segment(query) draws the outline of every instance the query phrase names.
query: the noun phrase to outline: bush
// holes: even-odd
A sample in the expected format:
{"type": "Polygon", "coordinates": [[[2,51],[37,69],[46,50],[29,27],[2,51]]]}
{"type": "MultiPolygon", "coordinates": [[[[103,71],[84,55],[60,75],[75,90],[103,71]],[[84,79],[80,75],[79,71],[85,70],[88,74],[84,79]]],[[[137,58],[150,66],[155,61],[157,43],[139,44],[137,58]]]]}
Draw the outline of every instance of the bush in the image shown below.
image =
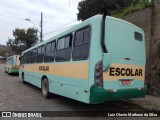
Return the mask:
{"type": "Polygon", "coordinates": [[[141,10],[146,8],[151,7],[153,6],[153,2],[143,2],[145,1],[138,3],[139,4],[132,5],[124,9],[120,12],[116,11],[112,11],[111,14],[112,16],[120,18],[131,13],[141,10]]]}

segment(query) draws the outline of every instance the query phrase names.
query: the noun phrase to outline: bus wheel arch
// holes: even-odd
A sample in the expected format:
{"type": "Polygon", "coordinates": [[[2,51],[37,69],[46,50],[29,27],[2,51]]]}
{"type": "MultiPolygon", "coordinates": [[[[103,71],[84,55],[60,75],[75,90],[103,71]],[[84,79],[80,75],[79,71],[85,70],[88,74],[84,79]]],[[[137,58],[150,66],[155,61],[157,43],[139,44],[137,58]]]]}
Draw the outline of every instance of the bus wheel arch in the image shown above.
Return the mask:
{"type": "Polygon", "coordinates": [[[43,97],[46,99],[50,97],[49,88],[49,82],[47,76],[43,75],[45,76],[42,76],[41,83],[41,89],[43,97]]]}

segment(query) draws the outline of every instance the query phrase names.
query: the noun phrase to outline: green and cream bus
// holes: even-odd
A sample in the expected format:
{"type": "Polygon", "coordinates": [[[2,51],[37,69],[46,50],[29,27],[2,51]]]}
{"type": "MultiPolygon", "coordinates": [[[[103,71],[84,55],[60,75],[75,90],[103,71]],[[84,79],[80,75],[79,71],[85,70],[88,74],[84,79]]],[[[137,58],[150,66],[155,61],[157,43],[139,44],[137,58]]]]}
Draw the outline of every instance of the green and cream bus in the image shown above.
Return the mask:
{"type": "Polygon", "coordinates": [[[42,94],[46,99],[52,93],[67,97],[76,100],[86,103],[96,104],[108,101],[141,97],[145,97],[146,92],[147,88],[144,83],[145,75],[145,66],[146,62],[145,45],[144,31],[140,28],[130,23],[123,20],[108,16],[104,15],[96,15],[86,20],[55,36],[28,49],[22,53],[22,63],[19,76],[23,81],[23,84],[27,82],[32,84],[42,89],[42,94]]]}
{"type": "Polygon", "coordinates": [[[20,61],[19,59],[20,55],[13,55],[11,56],[6,58],[5,71],[5,72],[9,74],[14,73],[19,73],[20,61]]]}

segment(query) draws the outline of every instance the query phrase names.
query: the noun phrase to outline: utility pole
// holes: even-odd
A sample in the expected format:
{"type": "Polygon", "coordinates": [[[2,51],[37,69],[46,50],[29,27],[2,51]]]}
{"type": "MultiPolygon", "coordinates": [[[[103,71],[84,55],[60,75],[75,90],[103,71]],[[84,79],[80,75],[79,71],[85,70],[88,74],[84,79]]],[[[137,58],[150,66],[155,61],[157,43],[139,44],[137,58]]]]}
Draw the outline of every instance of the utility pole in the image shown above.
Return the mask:
{"type": "Polygon", "coordinates": [[[44,41],[43,40],[43,13],[41,11],[41,20],[40,25],[41,29],[40,36],[40,42],[44,41]]]}
{"type": "Polygon", "coordinates": [[[41,19],[40,23],[41,31],[40,31],[39,30],[34,23],[34,22],[29,19],[30,18],[25,19],[26,21],[30,21],[34,26],[37,30],[39,32],[40,32],[40,40],[39,42],[42,42],[43,40],[43,13],[41,11],[41,19]]]}

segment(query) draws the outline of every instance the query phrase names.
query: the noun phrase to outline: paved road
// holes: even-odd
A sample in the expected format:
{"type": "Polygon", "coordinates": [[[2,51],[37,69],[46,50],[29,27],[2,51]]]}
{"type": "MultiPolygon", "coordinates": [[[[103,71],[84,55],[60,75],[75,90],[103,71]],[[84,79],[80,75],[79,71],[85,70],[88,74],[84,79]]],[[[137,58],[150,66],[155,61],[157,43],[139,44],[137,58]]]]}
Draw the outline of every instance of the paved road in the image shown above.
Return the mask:
{"type": "Polygon", "coordinates": [[[44,99],[41,94],[41,90],[29,84],[23,85],[22,81],[15,75],[9,75],[5,73],[3,64],[0,64],[0,111],[83,111],[94,110],[98,111],[107,110],[105,111],[112,110],[120,111],[127,110],[132,111],[134,110],[139,111],[143,111],[143,109],[135,105],[131,104],[127,102],[122,101],[108,102],[96,105],[90,105],[66,98],[61,96],[55,95],[54,95],[49,99],[44,99]]]}

